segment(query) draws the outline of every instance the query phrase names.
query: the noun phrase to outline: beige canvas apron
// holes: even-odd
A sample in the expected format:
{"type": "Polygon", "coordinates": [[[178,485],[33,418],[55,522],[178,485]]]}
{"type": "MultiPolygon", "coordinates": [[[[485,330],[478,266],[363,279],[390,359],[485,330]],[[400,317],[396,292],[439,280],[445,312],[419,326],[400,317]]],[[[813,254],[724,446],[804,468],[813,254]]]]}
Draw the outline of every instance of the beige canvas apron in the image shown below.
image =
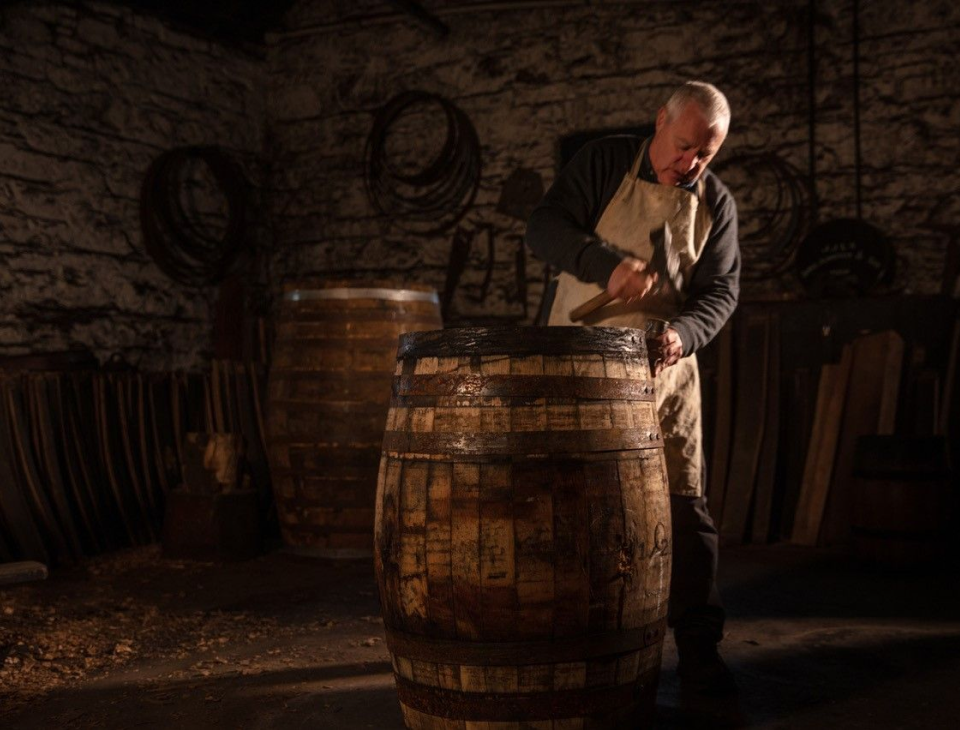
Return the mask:
{"type": "MultiPolygon", "coordinates": [[[[701,255],[712,225],[710,212],[698,203],[703,194],[703,181],[698,182],[698,196],[680,188],[647,182],[637,177],[646,148],[646,142],[641,148],[632,166],[604,211],[596,227],[596,235],[639,259],[650,261],[653,254],[650,233],[668,223],[672,234],[672,247],[679,257],[685,290],[694,264],[701,255]]],[[[671,493],[686,496],[702,495],[701,400],[698,366],[695,355],[690,355],[662,372],[656,380],[657,405],[664,442],[671,493]]],[[[599,285],[582,282],[565,272],[560,275],[548,325],[570,325],[574,324],[644,328],[649,317],[670,320],[679,311],[680,297],[671,292],[628,304],[618,300],[598,310],[579,323],[570,322],[569,311],[604,290],[599,285]]]]}

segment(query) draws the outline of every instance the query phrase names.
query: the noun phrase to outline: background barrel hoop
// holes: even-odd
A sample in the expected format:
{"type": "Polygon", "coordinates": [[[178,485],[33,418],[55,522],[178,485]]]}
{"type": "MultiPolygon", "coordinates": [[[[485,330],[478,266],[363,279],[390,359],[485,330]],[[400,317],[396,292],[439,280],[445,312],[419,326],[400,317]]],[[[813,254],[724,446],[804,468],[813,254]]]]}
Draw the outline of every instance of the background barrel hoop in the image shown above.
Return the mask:
{"type": "Polygon", "coordinates": [[[421,291],[409,289],[367,288],[345,288],[313,289],[308,290],[298,289],[284,292],[283,299],[291,302],[321,300],[375,299],[404,302],[411,301],[420,301],[439,304],[438,294],[434,291],[421,291]]]}
{"type": "Polygon", "coordinates": [[[544,454],[561,454],[568,456],[583,452],[613,451],[618,452],[645,449],[663,448],[663,441],[659,430],[653,430],[632,428],[558,431],[523,431],[503,433],[427,432],[389,431],[384,433],[383,452],[387,455],[408,453],[425,454],[466,455],[514,454],[519,455],[544,454]]]}

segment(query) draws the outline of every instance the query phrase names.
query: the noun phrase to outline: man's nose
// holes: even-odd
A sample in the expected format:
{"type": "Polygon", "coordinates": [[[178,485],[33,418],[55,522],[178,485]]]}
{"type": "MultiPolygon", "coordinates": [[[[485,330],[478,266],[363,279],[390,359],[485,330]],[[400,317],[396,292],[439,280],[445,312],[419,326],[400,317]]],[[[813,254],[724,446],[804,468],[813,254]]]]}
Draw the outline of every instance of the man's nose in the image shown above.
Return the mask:
{"type": "Polygon", "coordinates": [[[687,172],[695,168],[699,160],[698,152],[692,151],[684,155],[682,162],[684,171],[687,172]]]}

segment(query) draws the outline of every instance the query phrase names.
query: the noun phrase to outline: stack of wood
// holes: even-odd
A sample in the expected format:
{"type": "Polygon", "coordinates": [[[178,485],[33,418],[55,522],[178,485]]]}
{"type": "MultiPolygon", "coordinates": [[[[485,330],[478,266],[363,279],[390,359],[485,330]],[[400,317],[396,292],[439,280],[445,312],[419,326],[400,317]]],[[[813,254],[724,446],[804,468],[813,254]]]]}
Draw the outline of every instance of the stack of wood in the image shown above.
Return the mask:
{"type": "Polygon", "coordinates": [[[776,308],[746,310],[719,334],[705,382],[709,417],[704,424],[713,443],[708,444],[708,504],[724,543],[764,543],[779,537],[806,546],[847,544],[851,542],[856,480],[856,455],[860,437],[902,433],[906,437],[943,436],[950,421],[960,326],[955,329],[946,377],[923,363],[923,352],[907,346],[901,336],[893,330],[862,334],[843,346],[840,361],[823,363],[819,373],[781,361],[781,318],[776,308]]]}
{"type": "Polygon", "coordinates": [[[237,432],[245,437],[252,480],[261,496],[261,511],[272,509],[263,435],[261,395],[264,391],[265,374],[261,365],[215,362],[209,374],[141,373],[131,369],[104,371],[94,361],[69,370],[54,370],[50,364],[0,368],[0,563],[31,559],[48,565],[73,564],[84,557],[124,547],[152,543],[158,540],[166,497],[182,480],[184,435],[190,431],[237,432]]]}
{"type": "Polygon", "coordinates": [[[862,337],[845,346],[840,363],[824,365],[820,377],[812,435],[807,454],[791,538],[792,542],[803,545],[833,544],[848,542],[851,522],[854,456],[858,437],[873,434],[890,435],[894,432],[904,350],[903,340],[897,333],[888,331],[862,337]]]}

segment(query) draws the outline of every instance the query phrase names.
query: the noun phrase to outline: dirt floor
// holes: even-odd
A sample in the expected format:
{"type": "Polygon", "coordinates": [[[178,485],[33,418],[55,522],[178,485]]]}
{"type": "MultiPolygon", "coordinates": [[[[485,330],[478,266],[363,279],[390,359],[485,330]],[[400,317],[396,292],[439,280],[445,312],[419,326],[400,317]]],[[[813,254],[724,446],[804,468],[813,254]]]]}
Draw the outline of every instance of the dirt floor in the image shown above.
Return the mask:
{"type": "MultiPolygon", "coordinates": [[[[285,728],[398,730],[402,727],[369,561],[325,561],[276,550],[250,562],[221,564],[164,560],[155,546],[89,560],[81,567],[55,570],[47,581],[0,590],[0,728],[285,728]]],[[[960,586],[955,568],[938,572],[878,571],[835,554],[786,546],[726,549],[722,556],[721,580],[731,617],[723,649],[743,688],[738,704],[692,705],[680,693],[675,674],[675,649],[669,637],[666,643],[655,728],[704,727],[811,728],[954,728],[960,705],[960,586]]]]}

